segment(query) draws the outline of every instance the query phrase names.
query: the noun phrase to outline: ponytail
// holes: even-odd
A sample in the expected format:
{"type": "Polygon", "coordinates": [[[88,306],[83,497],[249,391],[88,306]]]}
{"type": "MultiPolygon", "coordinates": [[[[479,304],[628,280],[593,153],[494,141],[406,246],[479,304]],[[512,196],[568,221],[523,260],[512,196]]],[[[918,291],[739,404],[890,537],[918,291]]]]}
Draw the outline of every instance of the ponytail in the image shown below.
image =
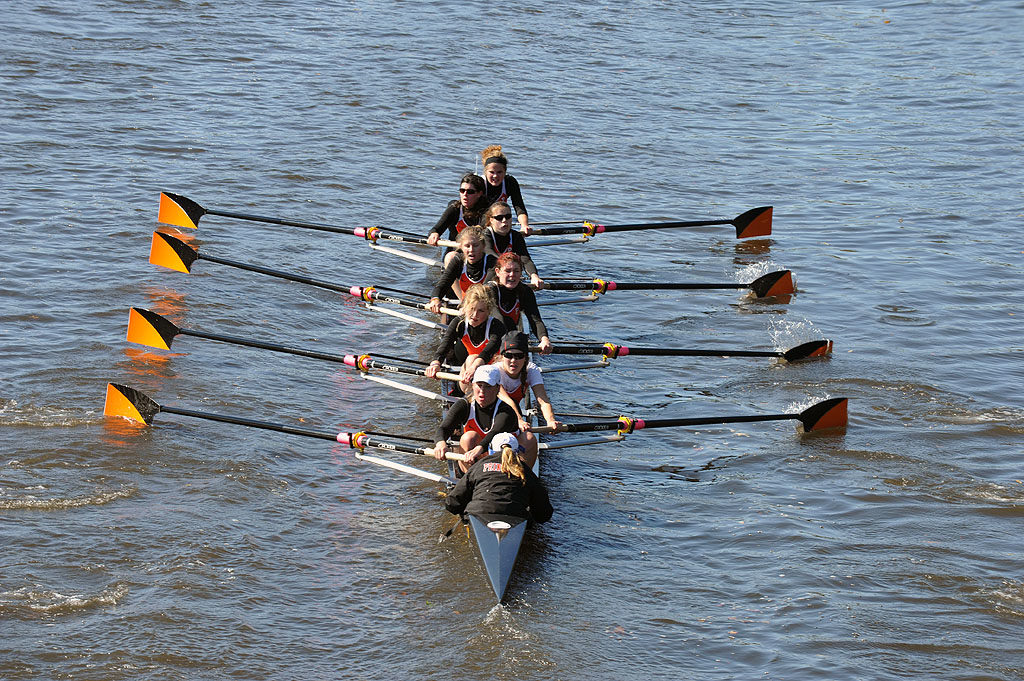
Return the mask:
{"type": "Polygon", "coordinates": [[[502,448],[501,471],[512,477],[518,478],[521,482],[525,482],[525,467],[524,463],[520,457],[518,451],[505,444],[502,448]]]}

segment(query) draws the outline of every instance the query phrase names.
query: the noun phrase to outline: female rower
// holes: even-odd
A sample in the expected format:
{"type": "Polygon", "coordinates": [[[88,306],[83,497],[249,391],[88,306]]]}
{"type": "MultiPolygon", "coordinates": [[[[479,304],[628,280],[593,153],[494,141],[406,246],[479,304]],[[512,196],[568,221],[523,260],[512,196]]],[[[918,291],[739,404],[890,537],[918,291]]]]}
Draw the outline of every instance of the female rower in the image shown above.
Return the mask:
{"type": "Polygon", "coordinates": [[[480,153],[483,160],[483,173],[485,181],[485,205],[497,202],[510,202],[515,210],[520,229],[526,236],[531,233],[527,212],[522,197],[519,182],[511,175],[507,174],[508,159],[503,152],[501,145],[490,145],[480,153]]]}
{"type": "MultiPolygon", "coordinates": [[[[511,406],[498,398],[499,390],[499,369],[493,365],[482,365],[474,372],[471,395],[460,398],[452,404],[435,430],[434,437],[435,442],[434,451],[435,459],[444,460],[449,448],[447,440],[461,430],[457,451],[466,455],[464,460],[459,463],[465,472],[474,462],[486,455],[488,447],[494,437],[500,433],[511,433],[517,437],[517,418],[511,406]]],[[[527,460],[527,465],[532,466],[533,460],[527,460]]]]}
{"type": "Polygon", "coordinates": [[[530,286],[535,289],[543,287],[543,280],[539,277],[537,269],[530,256],[524,238],[521,233],[511,231],[512,221],[512,211],[505,202],[495,202],[485,210],[481,219],[481,225],[485,230],[485,246],[488,252],[496,256],[506,252],[513,252],[520,256],[523,269],[530,277],[530,286]]]}
{"type": "Polygon", "coordinates": [[[541,318],[535,295],[532,289],[522,282],[522,267],[520,257],[514,253],[508,252],[498,257],[495,269],[495,279],[489,284],[496,292],[496,302],[499,311],[504,318],[508,330],[521,328],[521,319],[524,315],[529,322],[531,331],[539,339],[538,348],[542,354],[549,354],[551,350],[551,343],[547,333],[546,326],[541,318]]]}
{"type": "Polygon", "coordinates": [[[545,388],[542,374],[538,366],[528,360],[528,336],[520,331],[512,329],[502,339],[499,366],[500,371],[499,378],[503,395],[508,397],[517,414],[520,429],[531,438],[536,438],[528,432],[529,424],[522,415],[521,404],[528,390],[532,389],[547,426],[558,432],[562,425],[556,420],[552,405],[545,388]]]}
{"type": "Polygon", "coordinates": [[[541,523],[549,520],[554,513],[545,487],[522,458],[521,450],[514,436],[508,433],[501,433],[492,439],[488,450],[489,455],[474,464],[447,495],[445,506],[448,511],[457,515],[468,512],[488,520],[499,519],[488,516],[500,516],[531,519],[541,523]]]}
{"type": "Polygon", "coordinates": [[[451,201],[427,237],[428,244],[436,245],[441,238],[442,234],[447,231],[447,239],[452,240],[468,226],[475,226],[479,224],[480,216],[482,212],[489,204],[485,197],[485,183],[482,177],[473,173],[467,173],[461,178],[459,191],[460,195],[459,199],[451,201]]]}
{"type": "Polygon", "coordinates": [[[454,365],[461,365],[460,386],[464,394],[468,392],[470,382],[477,368],[482,365],[490,364],[501,345],[501,340],[506,331],[504,322],[497,316],[491,291],[488,287],[476,283],[466,291],[461,304],[462,315],[450,323],[438,347],[434,359],[424,372],[427,377],[434,378],[445,361],[454,365]]]}
{"type": "Polygon", "coordinates": [[[484,231],[479,227],[468,227],[457,236],[458,251],[454,251],[433,291],[427,309],[436,314],[440,312],[442,298],[452,292],[460,300],[468,288],[474,284],[487,282],[493,275],[491,269],[496,263],[495,257],[486,253],[484,231]]]}

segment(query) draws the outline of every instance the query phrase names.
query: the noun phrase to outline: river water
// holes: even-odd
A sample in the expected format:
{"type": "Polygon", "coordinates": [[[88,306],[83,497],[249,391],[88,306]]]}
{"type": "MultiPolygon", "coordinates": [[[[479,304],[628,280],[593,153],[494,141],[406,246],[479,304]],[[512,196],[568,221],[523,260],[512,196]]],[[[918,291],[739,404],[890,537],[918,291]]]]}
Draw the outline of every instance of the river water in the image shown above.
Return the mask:
{"type": "MultiPolygon", "coordinates": [[[[521,679],[1023,679],[1024,600],[1021,352],[1022,82],[1024,7],[1018,2],[903,2],[881,9],[813,2],[454,3],[113,0],[47,4],[30,0],[5,7],[0,65],[2,216],[0,343],[0,677],[7,679],[402,679],[406,678],[521,679]],[[433,333],[362,309],[353,298],[199,261],[188,276],[146,262],[160,190],[179,192],[210,208],[353,226],[380,225],[426,233],[485,145],[504,144],[534,221],[589,217],[605,223],[730,218],[753,206],[775,205],[772,237],[738,242],[728,226],[599,236],[586,244],[535,249],[542,274],[671,281],[746,281],[773,269],[792,268],[800,291],[788,301],[756,301],[736,291],[610,293],[597,303],[546,309],[552,336],[646,345],[780,349],[820,337],[836,341],[831,359],[792,365],[749,359],[619,359],[608,369],[552,375],[547,382],[559,410],[654,417],[793,412],[828,396],[851,398],[847,432],[800,436],[791,421],[639,432],[622,442],[552,453],[543,464],[556,518],[532,530],[506,604],[497,608],[465,535],[436,543],[449,522],[436,484],[359,462],[331,443],[160,413],[150,429],[102,416],[105,382],[133,384],[162,404],[330,430],[361,428],[426,436],[439,414],[435,403],[377,386],[336,365],[184,336],[167,353],[124,342],[129,307],[150,307],[185,327],[328,351],[427,356],[433,333]]],[[[371,250],[357,238],[208,216],[191,236],[202,252],[346,283],[426,290],[434,274],[426,267],[371,250]]]]}

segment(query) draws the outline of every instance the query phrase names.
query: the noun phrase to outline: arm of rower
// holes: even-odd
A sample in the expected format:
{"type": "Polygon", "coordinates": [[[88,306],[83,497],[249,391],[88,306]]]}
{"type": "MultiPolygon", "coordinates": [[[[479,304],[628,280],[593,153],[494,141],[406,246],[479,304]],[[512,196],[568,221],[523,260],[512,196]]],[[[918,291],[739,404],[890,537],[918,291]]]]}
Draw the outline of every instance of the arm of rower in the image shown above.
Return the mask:
{"type": "Polygon", "coordinates": [[[487,344],[479,355],[481,359],[482,363],[490,363],[500,348],[502,339],[507,330],[501,318],[493,317],[491,323],[487,344]]]}
{"type": "Polygon", "coordinates": [[[461,320],[457,318],[450,322],[438,346],[433,359],[439,364],[443,364],[450,355],[455,344],[458,331],[459,324],[461,320]]]}
{"type": "Polygon", "coordinates": [[[503,386],[499,390],[498,399],[499,399],[509,405],[515,412],[519,425],[520,430],[527,428],[529,424],[527,423],[522,414],[518,404],[510,396],[503,386]]]}
{"type": "Polygon", "coordinates": [[[469,476],[467,475],[459,479],[453,490],[449,491],[445,500],[445,508],[451,513],[457,515],[461,515],[472,498],[473,490],[469,480],[469,476]]]}
{"type": "Polygon", "coordinates": [[[461,273],[463,262],[460,257],[453,257],[445,268],[440,278],[436,284],[431,294],[431,297],[440,300],[453,291],[452,286],[461,273]]]}
{"type": "MultiPolygon", "coordinates": [[[[450,230],[454,222],[453,216],[457,215],[457,202],[451,202],[448,206],[430,232],[427,236],[428,240],[435,234],[439,240],[445,230],[450,230]]],[[[433,242],[436,244],[437,239],[433,242]]]]}
{"type": "Polygon", "coordinates": [[[548,396],[544,384],[535,384],[532,389],[536,398],[542,414],[548,426],[557,426],[558,423],[553,412],[553,407],[548,396]]]}
{"type": "Polygon", "coordinates": [[[446,442],[458,428],[465,424],[469,414],[469,407],[468,402],[464,399],[459,399],[450,407],[442,420],[435,429],[433,438],[436,443],[446,442]]]}

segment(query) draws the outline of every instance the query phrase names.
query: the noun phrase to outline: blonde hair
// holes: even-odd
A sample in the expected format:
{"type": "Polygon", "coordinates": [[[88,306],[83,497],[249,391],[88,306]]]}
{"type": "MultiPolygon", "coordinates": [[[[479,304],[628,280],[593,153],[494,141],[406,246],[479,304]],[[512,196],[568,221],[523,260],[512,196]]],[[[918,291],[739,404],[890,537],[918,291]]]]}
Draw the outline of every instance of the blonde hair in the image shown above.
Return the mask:
{"type": "Polygon", "coordinates": [[[484,245],[485,243],[486,231],[478,225],[469,225],[458,234],[456,238],[456,243],[461,247],[466,240],[473,239],[484,245]]]}
{"type": "Polygon", "coordinates": [[[505,473],[510,477],[518,478],[520,481],[525,482],[525,465],[518,452],[508,445],[502,445],[501,471],[505,473]]]}
{"type": "Polygon", "coordinates": [[[490,145],[481,152],[481,159],[482,157],[485,168],[488,164],[488,159],[492,162],[501,162],[507,169],[508,159],[502,151],[501,145],[490,145]]]}
{"type": "Polygon", "coordinates": [[[463,295],[460,305],[463,317],[466,318],[468,310],[479,304],[483,304],[488,311],[488,316],[496,316],[496,306],[491,287],[480,283],[470,285],[463,295]]]}

